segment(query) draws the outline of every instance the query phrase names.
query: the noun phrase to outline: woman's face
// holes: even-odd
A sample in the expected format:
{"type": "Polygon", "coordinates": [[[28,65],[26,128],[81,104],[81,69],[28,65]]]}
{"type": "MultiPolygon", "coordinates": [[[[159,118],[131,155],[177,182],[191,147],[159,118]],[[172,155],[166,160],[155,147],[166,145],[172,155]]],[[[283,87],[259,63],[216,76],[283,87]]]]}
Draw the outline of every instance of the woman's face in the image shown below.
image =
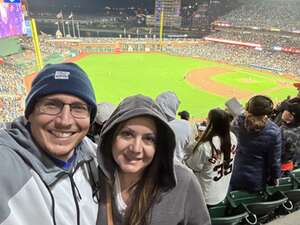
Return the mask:
{"type": "Polygon", "coordinates": [[[149,117],[142,116],[130,119],[119,125],[116,131],[112,146],[112,151],[113,157],[119,168],[119,173],[128,174],[135,176],[140,176],[148,165],[151,163],[154,157],[156,149],[157,131],[156,125],[153,118],[149,117]]]}

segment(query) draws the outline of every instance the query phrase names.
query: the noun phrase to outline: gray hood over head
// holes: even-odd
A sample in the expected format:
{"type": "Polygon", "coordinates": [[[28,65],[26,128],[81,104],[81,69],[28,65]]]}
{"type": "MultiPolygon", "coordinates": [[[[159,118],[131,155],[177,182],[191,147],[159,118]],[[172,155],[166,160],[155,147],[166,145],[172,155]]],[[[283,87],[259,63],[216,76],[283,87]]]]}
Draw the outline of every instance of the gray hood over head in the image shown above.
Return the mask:
{"type": "Polygon", "coordinates": [[[180,102],[178,98],[174,92],[169,91],[161,93],[158,97],[157,95],[156,101],[166,115],[169,122],[175,119],[176,119],[176,113],[178,109],[180,102]]]}
{"type": "Polygon", "coordinates": [[[161,154],[160,171],[162,172],[156,176],[160,176],[161,182],[166,189],[174,187],[176,183],[173,160],[175,144],[175,136],[167,121],[165,116],[161,109],[151,98],[141,95],[136,95],[125,98],[119,105],[108,120],[106,122],[103,127],[100,135],[100,139],[97,151],[97,155],[98,163],[106,177],[112,182],[114,182],[114,177],[113,175],[116,168],[116,165],[112,157],[112,148],[111,150],[114,132],[120,123],[124,122],[132,118],[140,116],[150,116],[154,118],[158,125],[158,140],[155,154],[161,154]]]}
{"type": "Polygon", "coordinates": [[[116,106],[109,102],[99,102],[101,103],[97,103],[97,114],[95,122],[101,125],[108,119],[114,110],[115,110],[116,106]]]}

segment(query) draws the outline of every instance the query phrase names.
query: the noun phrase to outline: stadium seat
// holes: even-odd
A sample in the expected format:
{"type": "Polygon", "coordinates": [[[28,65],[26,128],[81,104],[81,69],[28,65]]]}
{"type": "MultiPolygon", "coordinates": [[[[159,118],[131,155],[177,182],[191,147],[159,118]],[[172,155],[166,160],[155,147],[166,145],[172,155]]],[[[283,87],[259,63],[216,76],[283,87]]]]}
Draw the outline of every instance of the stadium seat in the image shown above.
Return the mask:
{"type": "MultiPolygon", "coordinates": [[[[300,169],[297,169],[290,172],[290,182],[292,185],[292,187],[291,188],[287,190],[283,190],[285,194],[286,194],[288,198],[292,203],[294,207],[294,210],[299,209],[300,205],[300,169]]],[[[281,183],[284,181],[281,177],[280,181],[279,188],[283,186],[281,185],[286,185],[281,183]]]]}
{"type": "Polygon", "coordinates": [[[259,222],[263,222],[267,221],[269,217],[273,214],[276,209],[283,205],[288,201],[288,197],[282,192],[280,191],[270,192],[266,191],[257,193],[251,193],[240,191],[234,191],[229,193],[228,198],[231,199],[232,204],[238,205],[240,204],[244,204],[249,211],[257,216],[258,223],[259,222]]]}
{"type": "Polygon", "coordinates": [[[289,176],[286,177],[283,177],[279,179],[279,185],[277,186],[268,186],[267,189],[269,193],[275,193],[276,191],[280,191],[284,192],[295,189],[293,179],[289,176]]]}
{"type": "Polygon", "coordinates": [[[298,169],[295,169],[290,172],[292,176],[299,178],[300,178],[300,168],[296,168],[298,169]]]}
{"type": "MultiPolygon", "coordinates": [[[[211,219],[212,225],[236,225],[251,219],[249,218],[249,214],[246,209],[242,204],[237,207],[233,207],[232,208],[230,204],[222,204],[209,208],[209,212],[211,219]]],[[[254,214],[252,219],[255,223],[256,217],[254,214]]]]}

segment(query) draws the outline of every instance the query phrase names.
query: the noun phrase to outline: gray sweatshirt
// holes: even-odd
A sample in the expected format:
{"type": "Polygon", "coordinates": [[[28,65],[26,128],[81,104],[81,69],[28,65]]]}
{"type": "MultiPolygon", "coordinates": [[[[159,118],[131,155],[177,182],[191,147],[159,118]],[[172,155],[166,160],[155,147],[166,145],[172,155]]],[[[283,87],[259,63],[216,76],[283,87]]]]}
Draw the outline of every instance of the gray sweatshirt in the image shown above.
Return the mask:
{"type": "Polygon", "coordinates": [[[56,166],[44,152],[38,149],[33,140],[29,131],[28,125],[23,118],[20,118],[9,125],[10,129],[0,129],[0,224],[3,225],[88,225],[94,225],[96,221],[98,207],[93,198],[89,175],[86,164],[93,159],[94,146],[89,139],[85,138],[76,148],[76,157],[74,165],[71,169],[67,170],[62,169],[56,166]]]}
{"type": "MultiPolygon", "coordinates": [[[[112,130],[116,128],[118,124],[134,117],[147,115],[153,117],[160,125],[158,135],[162,136],[157,138],[162,141],[157,146],[155,155],[159,150],[163,158],[160,162],[160,173],[156,175],[161,179],[161,192],[160,199],[155,202],[151,210],[150,225],[207,225],[211,224],[208,212],[200,186],[194,174],[187,168],[183,165],[175,164],[173,158],[175,143],[175,136],[167,121],[165,116],[160,107],[151,99],[141,95],[129,97],[123,100],[105,124],[101,133],[97,153],[97,157],[101,172],[109,182],[112,189],[115,179],[113,174],[116,169],[116,165],[112,158],[111,151],[112,130]]],[[[100,218],[98,225],[103,225],[107,224],[106,200],[105,196],[100,202],[99,218],[100,218]]],[[[112,206],[114,225],[122,225],[124,221],[123,216],[119,213],[115,204],[115,200],[113,198],[112,206]]],[[[99,193],[103,196],[103,192],[99,193]]]]}
{"type": "Polygon", "coordinates": [[[193,129],[191,125],[188,121],[179,119],[176,119],[176,113],[178,109],[180,102],[178,98],[174,92],[167,91],[162,93],[156,98],[157,105],[158,104],[167,117],[170,126],[173,130],[175,134],[176,138],[175,157],[179,162],[182,162],[185,157],[187,147],[191,145],[195,140],[194,138],[193,129]]]}

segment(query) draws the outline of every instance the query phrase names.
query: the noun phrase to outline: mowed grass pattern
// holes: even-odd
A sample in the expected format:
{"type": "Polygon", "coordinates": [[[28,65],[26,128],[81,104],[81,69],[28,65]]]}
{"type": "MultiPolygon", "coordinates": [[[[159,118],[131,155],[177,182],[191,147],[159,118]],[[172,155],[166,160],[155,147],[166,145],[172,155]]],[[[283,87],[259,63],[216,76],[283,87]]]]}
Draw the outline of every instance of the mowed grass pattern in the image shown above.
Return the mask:
{"type": "MultiPolygon", "coordinates": [[[[123,98],[131,95],[140,94],[147,95],[155,99],[155,97],[164,91],[175,91],[181,102],[179,110],[188,110],[194,118],[205,118],[209,110],[215,107],[220,107],[224,108],[224,103],[229,97],[218,96],[205,90],[202,90],[190,84],[184,79],[187,73],[193,69],[198,68],[209,68],[224,67],[228,68],[228,66],[214,62],[185,57],[180,57],[156,53],[140,54],[131,53],[129,54],[97,54],[88,56],[77,62],[89,75],[95,89],[97,102],[106,101],[118,104],[123,98]]],[[[269,89],[275,89],[278,85],[276,80],[279,76],[273,76],[266,74],[241,68],[234,67],[233,71],[219,74],[212,78],[214,80],[230,86],[237,87],[241,89],[253,91],[257,93],[264,92],[269,89]],[[245,82],[246,79],[251,82],[245,82]]],[[[269,96],[283,99],[288,95],[295,95],[296,91],[292,86],[293,81],[285,79],[282,81],[291,84],[291,88],[287,88],[281,89],[271,92],[269,96]]]]}

